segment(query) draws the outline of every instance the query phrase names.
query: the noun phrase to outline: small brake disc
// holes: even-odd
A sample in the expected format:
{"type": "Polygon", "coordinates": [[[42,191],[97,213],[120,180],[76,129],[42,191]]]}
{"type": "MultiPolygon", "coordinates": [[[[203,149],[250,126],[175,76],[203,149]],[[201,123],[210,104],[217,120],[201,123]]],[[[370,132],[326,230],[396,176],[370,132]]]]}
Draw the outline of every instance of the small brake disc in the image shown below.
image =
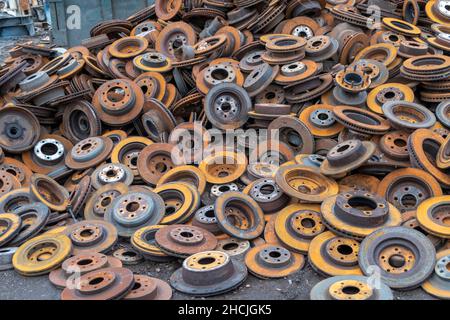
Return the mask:
{"type": "Polygon", "coordinates": [[[208,251],[199,253],[191,256],[184,261],[182,268],[178,269],[170,278],[170,283],[177,291],[194,296],[211,296],[223,294],[233,290],[240,286],[247,279],[247,269],[243,262],[231,259],[227,254],[219,251],[208,251]]]}

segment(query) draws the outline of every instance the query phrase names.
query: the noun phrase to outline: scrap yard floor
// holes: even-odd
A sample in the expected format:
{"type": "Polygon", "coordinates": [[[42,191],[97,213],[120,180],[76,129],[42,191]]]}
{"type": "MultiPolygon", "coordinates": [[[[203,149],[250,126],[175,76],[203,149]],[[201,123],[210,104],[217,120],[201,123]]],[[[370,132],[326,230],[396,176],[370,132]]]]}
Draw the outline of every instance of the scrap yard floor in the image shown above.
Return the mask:
{"type": "MultiPolygon", "coordinates": [[[[272,280],[260,280],[250,275],[244,284],[237,290],[228,294],[210,298],[214,299],[241,300],[308,300],[310,291],[314,285],[326,278],[319,276],[308,264],[303,270],[287,278],[272,280]]],[[[34,277],[23,277],[12,270],[10,271],[0,271],[0,300],[55,300],[59,299],[61,291],[55,288],[48,280],[48,276],[34,277]]],[[[129,267],[133,272],[159,278],[167,281],[175,270],[181,266],[179,262],[159,264],[149,262],[145,262],[138,265],[129,267]]],[[[31,38],[29,37],[12,39],[8,40],[0,39],[0,65],[8,56],[8,50],[12,48],[18,43],[22,43],[30,40],[35,43],[39,43],[39,36],[31,38]]],[[[402,300],[427,300],[433,298],[420,289],[406,292],[394,291],[395,299],[402,300]]],[[[184,300],[196,299],[192,297],[174,291],[173,299],[184,300]]]]}
{"type": "MultiPolygon", "coordinates": [[[[242,300],[308,300],[310,291],[314,285],[326,278],[319,276],[308,264],[303,270],[293,275],[286,278],[273,280],[261,280],[253,276],[249,275],[245,283],[235,291],[227,294],[209,298],[207,299],[242,300]]],[[[34,277],[24,277],[18,274],[14,271],[4,271],[0,273],[0,300],[55,300],[59,299],[61,291],[55,288],[48,280],[48,276],[34,277]]],[[[167,281],[175,270],[181,266],[180,262],[160,263],[145,262],[138,265],[128,267],[137,274],[142,274],[162,279],[167,281]]],[[[428,300],[433,298],[420,289],[406,292],[394,291],[394,298],[400,300],[428,300]]],[[[190,300],[195,298],[174,291],[173,299],[180,300],[190,300]]]]}

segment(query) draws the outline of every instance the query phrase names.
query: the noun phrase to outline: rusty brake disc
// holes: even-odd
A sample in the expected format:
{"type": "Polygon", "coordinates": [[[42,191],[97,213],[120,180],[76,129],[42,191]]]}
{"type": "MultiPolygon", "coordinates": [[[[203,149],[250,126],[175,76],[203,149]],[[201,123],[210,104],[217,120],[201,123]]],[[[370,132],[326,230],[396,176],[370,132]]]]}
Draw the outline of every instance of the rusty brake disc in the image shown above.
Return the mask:
{"type": "Polygon", "coordinates": [[[264,244],[266,245],[257,246],[249,250],[246,255],[245,260],[246,265],[250,273],[262,279],[279,278],[285,277],[293,274],[302,269],[305,264],[305,259],[301,254],[293,253],[282,247],[278,247],[271,244],[264,244]]]}
{"type": "Polygon", "coordinates": [[[356,140],[349,140],[339,144],[330,150],[326,158],[322,163],[320,168],[321,173],[328,176],[338,176],[336,175],[347,173],[359,167],[372,157],[375,151],[376,147],[373,142],[356,140]]]}
{"type": "Polygon", "coordinates": [[[400,211],[384,199],[377,195],[363,191],[350,191],[352,192],[342,193],[327,199],[322,203],[321,208],[325,225],[331,230],[337,234],[357,239],[361,239],[372,233],[373,231],[387,227],[398,226],[401,224],[402,220],[400,211]]]}
{"type": "Polygon", "coordinates": [[[113,149],[113,143],[111,139],[104,137],[91,137],[77,143],[67,155],[65,159],[65,163],[68,167],[72,169],[81,170],[86,169],[99,164],[109,158],[111,153],[113,149]]]}
{"type": "Polygon", "coordinates": [[[171,285],[178,291],[195,296],[212,296],[222,294],[237,288],[247,279],[247,269],[243,262],[232,259],[225,253],[218,251],[208,251],[196,254],[188,258],[183,262],[183,266],[179,269],[171,276],[170,281],[171,285]]]}
{"type": "Polygon", "coordinates": [[[160,262],[164,262],[171,261],[173,258],[162,251],[156,244],[155,239],[155,235],[158,230],[165,227],[161,225],[154,225],[141,228],[136,231],[131,238],[131,243],[134,249],[138,251],[143,255],[145,259],[152,261],[160,262]]]}
{"type": "Polygon", "coordinates": [[[61,300],[116,300],[122,298],[128,294],[133,287],[134,281],[134,277],[132,271],[124,268],[102,268],[88,273],[81,276],[79,280],[79,285],[74,288],[65,288],[61,294],[61,300]]]}
{"type": "Polygon", "coordinates": [[[318,169],[310,167],[298,165],[288,165],[286,166],[280,167],[275,176],[275,180],[280,188],[287,194],[292,197],[299,200],[311,203],[319,203],[328,198],[337,194],[339,189],[337,183],[333,180],[322,175],[318,169]]]}
{"type": "Polygon", "coordinates": [[[311,289],[310,296],[311,300],[323,300],[346,301],[380,300],[393,300],[394,298],[391,289],[383,283],[380,284],[380,287],[374,288],[370,285],[370,278],[358,275],[347,275],[343,276],[338,276],[327,279],[320,282],[311,289]]]}
{"type": "Polygon", "coordinates": [[[358,264],[358,257],[360,250],[360,243],[354,239],[338,236],[329,231],[326,231],[317,236],[310,242],[308,255],[309,261],[314,270],[323,275],[328,276],[362,275],[362,272],[358,264]]]}
{"type": "Polygon", "coordinates": [[[167,225],[180,224],[189,221],[198,209],[201,203],[200,194],[196,187],[186,182],[173,182],[161,185],[154,189],[154,192],[158,194],[163,199],[165,206],[165,215],[160,224],[167,225]]]}
{"type": "Polygon", "coordinates": [[[450,231],[449,222],[450,216],[447,210],[449,203],[449,196],[444,196],[436,195],[427,199],[418,205],[417,210],[417,220],[421,228],[422,228],[431,234],[441,238],[450,238],[450,231]]]}
{"type": "Polygon", "coordinates": [[[277,239],[291,251],[306,254],[308,251],[311,240],[320,234],[325,231],[320,212],[320,205],[316,204],[292,204],[281,210],[276,216],[274,223],[274,228],[277,239]]]}
{"type": "Polygon", "coordinates": [[[109,251],[114,245],[117,242],[118,236],[116,228],[110,223],[106,221],[96,220],[86,220],[84,221],[78,222],[69,226],[64,230],[64,234],[67,235],[72,243],[73,249],[73,254],[76,255],[88,252],[95,252],[104,253],[109,251]]]}
{"type": "Polygon", "coordinates": [[[217,240],[213,234],[208,231],[198,227],[183,225],[171,225],[160,229],[156,232],[155,237],[156,244],[160,247],[162,251],[171,256],[186,258],[197,253],[213,250],[217,247],[217,240]]]}
{"type": "Polygon", "coordinates": [[[138,159],[137,166],[139,173],[140,177],[146,182],[152,185],[157,185],[161,177],[169,171],[173,169],[175,165],[172,160],[172,154],[174,146],[170,144],[156,143],[148,146],[143,149],[140,153],[138,159]]]}
{"type": "Polygon", "coordinates": [[[251,197],[238,192],[229,191],[218,197],[215,203],[216,216],[220,228],[229,235],[242,240],[250,240],[255,239],[263,233],[265,224],[264,216],[262,211],[258,204],[251,197]]]}
{"type": "Polygon", "coordinates": [[[29,111],[23,108],[17,107],[7,107],[1,109],[0,116],[0,145],[5,151],[16,154],[29,150],[38,142],[40,134],[40,127],[38,119],[29,111]]]}
{"type": "Polygon", "coordinates": [[[415,230],[402,227],[391,227],[376,231],[367,237],[361,244],[359,255],[359,263],[362,270],[367,276],[370,272],[369,269],[377,265],[380,269],[380,275],[383,282],[393,289],[405,290],[415,288],[425,281],[432,273],[435,267],[436,257],[436,250],[428,238],[421,233],[415,230]]]}
{"type": "Polygon", "coordinates": [[[107,163],[101,165],[93,172],[91,176],[92,180],[92,185],[95,189],[99,189],[105,185],[115,183],[124,183],[129,186],[131,185],[134,179],[133,172],[126,166],[122,164],[118,163],[107,163]]]}
{"type": "Polygon", "coordinates": [[[442,191],[441,187],[434,177],[423,170],[412,168],[407,168],[405,169],[399,169],[392,172],[383,179],[378,186],[377,193],[391,203],[403,213],[409,211],[415,211],[421,203],[427,199],[442,196],[442,191]]]}
{"type": "Polygon", "coordinates": [[[134,284],[131,290],[124,298],[124,300],[170,300],[172,296],[172,290],[169,284],[162,280],[156,278],[152,278],[144,275],[134,275],[134,284]]]}
{"type": "Polygon", "coordinates": [[[109,207],[112,203],[115,198],[128,192],[129,189],[127,185],[119,182],[120,183],[115,183],[107,184],[101,187],[96,191],[90,195],[89,199],[88,199],[84,208],[84,218],[87,220],[103,220],[105,214],[109,207]]]}
{"type": "Polygon", "coordinates": [[[155,225],[160,223],[164,215],[164,201],[159,195],[151,191],[145,192],[135,192],[131,191],[127,193],[116,197],[108,208],[104,216],[105,220],[114,225],[119,235],[124,238],[130,238],[137,229],[148,225],[155,225]]]}
{"type": "Polygon", "coordinates": [[[60,266],[66,258],[70,256],[72,248],[70,240],[68,237],[62,234],[58,234],[56,235],[42,235],[29,240],[20,246],[13,257],[12,263],[17,272],[25,276],[38,276],[46,274],[60,266]]]}

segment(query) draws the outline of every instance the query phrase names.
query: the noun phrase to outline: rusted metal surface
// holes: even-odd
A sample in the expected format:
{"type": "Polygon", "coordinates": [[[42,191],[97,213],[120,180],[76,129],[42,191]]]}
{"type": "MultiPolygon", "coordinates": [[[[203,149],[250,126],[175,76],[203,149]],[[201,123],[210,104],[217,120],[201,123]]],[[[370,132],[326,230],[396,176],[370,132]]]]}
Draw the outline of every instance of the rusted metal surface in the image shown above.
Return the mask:
{"type": "Polygon", "coordinates": [[[124,20],[104,21],[94,26],[82,46],[65,49],[25,44],[12,49],[0,71],[0,270],[13,268],[25,277],[50,273],[50,281],[60,288],[66,287],[72,273],[66,269],[82,260],[81,287],[64,289],[61,299],[171,299],[172,291],[167,283],[142,275],[134,275],[121,265],[171,261],[185,257],[182,268],[174,272],[170,283],[174,289],[193,296],[207,296],[225,293],[243,284],[248,272],[263,279],[293,276],[308,262],[316,272],[331,278],[318,285],[310,295],[315,299],[352,300],[391,299],[388,287],[368,288],[362,273],[369,276],[371,264],[380,267],[383,282],[392,288],[407,290],[422,285],[425,291],[441,299],[449,296],[448,279],[440,275],[449,255],[435,254],[450,239],[448,190],[450,186],[450,37],[448,1],[356,1],[282,0],[188,1],[159,1],[124,20]],[[380,17],[371,14],[373,4],[379,6],[380,17]],[[350,286],[360,289],[359,293],[347,293],[350,286]],[[114,254],[119,260],[102,254],[114,254]]]}

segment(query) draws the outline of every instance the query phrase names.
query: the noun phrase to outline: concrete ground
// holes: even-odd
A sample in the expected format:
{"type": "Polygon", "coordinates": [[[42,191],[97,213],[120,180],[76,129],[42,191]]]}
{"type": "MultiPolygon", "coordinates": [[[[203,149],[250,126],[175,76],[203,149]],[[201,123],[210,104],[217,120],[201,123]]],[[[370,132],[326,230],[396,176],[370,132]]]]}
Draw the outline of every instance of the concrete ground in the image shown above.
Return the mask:
{"type": "MultiPolygon", "coordinates": [[[[237,300],[308,300],[310,291],[314,285],[326,278],[319,276],[308,264],[303,270],[287,278],[272,280],[262,280],[250,275],[244,284],[234,292],[216,297],[210,299],[237,300]]],[[[49,281],[47,276],[37,277],[24,277],[13,271],[0,272],[0,300],[58,300],[61,291],[55,288],[49,281]]],[[[182,265],[178,262],[158,264],[150,262],[145,262],[138,265],[128,267],[137,274],[144,274],[153,277],[159,278],[167,281],[175,270],[182,265]]],[[[428,300],[433,298],[420,289],[406,292],[394,292],[395,298],[399,300],[428,300]]],[[[190,300],[195,298],[176,292],[174,292],[173,298],[177,300],[190,300]]]]}

